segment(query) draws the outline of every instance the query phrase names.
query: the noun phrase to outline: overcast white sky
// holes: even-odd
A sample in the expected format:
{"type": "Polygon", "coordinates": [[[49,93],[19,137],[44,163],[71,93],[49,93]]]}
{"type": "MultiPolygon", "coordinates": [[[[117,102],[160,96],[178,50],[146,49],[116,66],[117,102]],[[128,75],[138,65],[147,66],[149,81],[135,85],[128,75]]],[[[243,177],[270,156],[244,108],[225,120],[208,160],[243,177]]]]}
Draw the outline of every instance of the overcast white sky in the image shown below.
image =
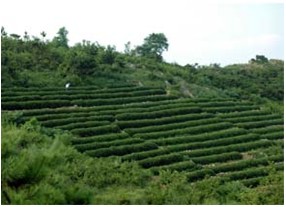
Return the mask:
{"type": "Polygon", "coordinates": [[[203,64],[218,63],[225,65],[233,63],[245,63],[257,54],[262,54],[269,58],[284,59],[284,8],[283,1],[267,1],[263,3],[259,1],[238,3],[227,3],[227,1],[205,1],[183,0],[67,0],[1,0],[0,22],[9,34],[14,33],[21,35],[26,31],[31,35],[39,36],[42,31],[46,31],[48,39],[52,39],[56,34],[59,28],[65,26],[68,31],[69,46],[84,39],[104,45],[115,45],[118,51],[124,51],[124,44],[130,41],[133,46],[142,44],[145,37],[152,33],[165,33],[169,43],[169,50],[162,55],[167,62],[176,62],[182,65],[196,63],[203,64]]]}

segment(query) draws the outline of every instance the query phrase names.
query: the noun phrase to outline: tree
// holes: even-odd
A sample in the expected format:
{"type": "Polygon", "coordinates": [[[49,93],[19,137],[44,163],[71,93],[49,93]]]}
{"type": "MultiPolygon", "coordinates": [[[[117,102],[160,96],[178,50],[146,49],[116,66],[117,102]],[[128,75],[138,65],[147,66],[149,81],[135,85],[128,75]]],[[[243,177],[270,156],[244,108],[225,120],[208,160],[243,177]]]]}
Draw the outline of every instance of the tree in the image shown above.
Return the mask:
{"type": "Polygon", "coordinates": [[[123,46],[125,46],[124,53],[128,55],[131,55],[131,42],[129,41],[123,46]]]}
{"type": "Polygon", "coordinates": [[[255,60],[253,57],[250,61],[250,63],[258,63],[259,64],[268,63],[268,58],[267,58],[263,55],[256,55],[256,56],[255,60]]]}
{"type": "Polygon", "coordinates": [[[2,25],[1,30],[1,38],[2,36],[5,37],[7,36],[7,32],[6,32],[4,27],[2,25]]]}
{"type": "Polygon", "coordinates": [[[46,36],[47,35],[46,32],[42,31],[41,34],[43,40],[44,42],[44,39],[46,36]]]}
{"type": "Polygon", "coordinates": [[[58,36],[54,37],[53,42],[57,47],[61,47],[68,48],[68,40],[67,36],[68,32],[65,27],[61,27],[63,28],[60,28],[58,32],[57,31],[58,36]]]}
{"type": "Polygon", "coordinates": [[[137,54],[141,55],[146,57],[155,59],[159,61],[162,61],[162,53],[166,50],[168,50],[168,45],[169,47],[168,41],[166,37],[163,33],[153,33],[144,39],[144,41],[143,45],[137,47],[136,50],[137,54]]]}

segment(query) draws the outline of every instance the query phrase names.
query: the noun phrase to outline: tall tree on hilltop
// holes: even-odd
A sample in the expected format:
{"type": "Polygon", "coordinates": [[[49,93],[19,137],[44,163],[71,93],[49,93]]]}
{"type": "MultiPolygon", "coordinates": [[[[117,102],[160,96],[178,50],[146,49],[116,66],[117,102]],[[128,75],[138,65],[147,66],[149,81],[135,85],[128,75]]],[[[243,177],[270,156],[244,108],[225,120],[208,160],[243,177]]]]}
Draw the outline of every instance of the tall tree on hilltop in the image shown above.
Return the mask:
{"type": "Polygon", "coordinates": [[[64,27],[62,27],[62,29],[61,27],[57,33],[57,36],[54,37],[53,42],[57,47],[63,47],[68,48],[68,40],[67,36],[68,32],[66,28],[64,27]]]}
{"type": "Polygon", "coordinates": [[[168,41],[166,37],[163,33],[153,33],[144,39],[144,41],[143,45],[137,47],[136,50],[137,54],[150,58],[157,59],[155,60],[161,61],[163,60],[162,55],[162,53],[166,50],[168,50],[168,45],[169,47],[168,41]]]}

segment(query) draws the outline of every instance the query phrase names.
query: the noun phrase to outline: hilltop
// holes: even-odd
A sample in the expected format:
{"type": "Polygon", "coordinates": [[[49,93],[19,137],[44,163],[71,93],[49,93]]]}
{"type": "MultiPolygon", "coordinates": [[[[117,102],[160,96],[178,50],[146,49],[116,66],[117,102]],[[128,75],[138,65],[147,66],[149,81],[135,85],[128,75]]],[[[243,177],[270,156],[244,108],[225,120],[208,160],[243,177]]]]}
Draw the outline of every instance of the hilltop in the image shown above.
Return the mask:
{"type": "Polygon", "coordinates": [[[61,28],[53,40],[46,40],[44,31],[40,37],[30,36],[26,31],[24,36],[13,34],[8,35],[4,28],[2,28],[1,37],[2,71],[1,69],[2,80],[2,88],[9,87],[63,87],[68,81],[73,86],[87,86],[94,85],[102,87],[108,87],[112,85],[119,85],[124,83],[133,84],[140,86],[153,86],[164,87],[172,94],[179,94],[183,96],[201,98],[230,98],[249,99],[261,101],[266,99],[281,102],[283,101],[283,81],[284,61],[280,60],[269,60],[262,55],[258,55],[245,64],[235,64],[221,67],[219,63],[215,63],[208,65],[201,65],[197,63],[192,63],[182,66],[175,63],[167,63],[163,61],[162,54],[168,47],[167,38],[162,34],[152,34],[146,38],[142,46],[138,46],[133,49],[130,48],[130,42],[125,45],[126,48],[124,53],[117,52],[115,46],[109,46],[105,47],[97,43],[93,43],[85,40],[72,46],[68,46],[68,32],[65,28],[61,28]]]}

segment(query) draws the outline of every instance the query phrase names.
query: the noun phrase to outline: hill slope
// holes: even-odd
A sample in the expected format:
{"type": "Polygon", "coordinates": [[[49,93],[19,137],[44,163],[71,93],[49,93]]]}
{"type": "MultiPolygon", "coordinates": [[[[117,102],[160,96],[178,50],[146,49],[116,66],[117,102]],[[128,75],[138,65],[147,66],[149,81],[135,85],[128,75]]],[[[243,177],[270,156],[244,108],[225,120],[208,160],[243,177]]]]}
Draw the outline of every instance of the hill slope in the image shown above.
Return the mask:
{"type": "Polygon", "coordinates": [[[108,157],[119,158],[123,161],[134,161],[144,168],[149,170],[153,175],[157,175],[163,170],[183,172],[188,182],[197,182],[207,176],[214,176],[227,182],[240,180],[245,186],[259,186],[260,181],[270,174],[272,169],[283,171],[283,115],[263,110],[260,106],[249,101],[240,101],[236,99],[213,99],[181,98],[166,94],[165,90],[161,88],[143,87],[122,85],[115,88],[100,89],[96,87],[72,87],[67,90],[60,88],[45,88],[38,90],[34,88],[27,89],[19,88],[11,90],[3,89],[2,94],[2,110],[16,110],[20,113],[15,121],[20,124],[34,117],[44,126],[69,131],[75,136],[70,141],[77,150],[93,157],[108,157]],[[278,154],[271,151],[272,147],[280,149],[278,154]]]}

